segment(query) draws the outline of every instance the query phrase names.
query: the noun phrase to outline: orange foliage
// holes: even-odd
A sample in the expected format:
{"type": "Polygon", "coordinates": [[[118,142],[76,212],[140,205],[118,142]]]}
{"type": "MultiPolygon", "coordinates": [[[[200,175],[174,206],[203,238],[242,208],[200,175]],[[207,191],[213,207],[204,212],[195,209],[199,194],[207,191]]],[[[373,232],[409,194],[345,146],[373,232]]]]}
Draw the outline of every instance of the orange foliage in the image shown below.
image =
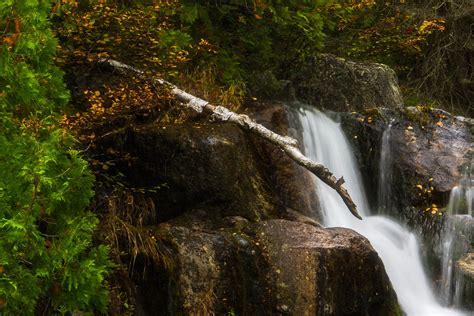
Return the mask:
{"type": "Polygon", "coordinates": [[[0,45],[5,45],[11,47],[15,45],[16,41],[17,41],[21,31],[21,22],[19,17],[15,15],[14,14],[13,21],[13,25],[11,25],[11,18],[7,18],[5,22],[4,32],[3,32],[5,35],[0,36],[0,45]],[[13,32],[11,29],[13,26],[13,32]]]}

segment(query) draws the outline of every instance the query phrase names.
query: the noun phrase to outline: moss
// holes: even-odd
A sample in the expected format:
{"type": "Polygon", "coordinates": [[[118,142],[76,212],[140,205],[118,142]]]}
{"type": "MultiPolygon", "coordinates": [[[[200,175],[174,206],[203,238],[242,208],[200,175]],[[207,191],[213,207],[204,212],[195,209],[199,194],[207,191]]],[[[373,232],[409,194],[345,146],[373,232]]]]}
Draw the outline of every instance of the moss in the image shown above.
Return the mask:
{"type": "Polygon", "coordinates": [[[407,107],[403,110],[401,114],[408,120],[415,123],[419,124],[421,126],[426,126],[430,123],[431,119],[431,116],[433,108],[429,105],[417,105],[419,106],[411,107],[407,107]]]}
{"type": "Polygon", "coordinates": [[[474,119],[472,118],[466,118],[466,122],[469,128],[471,134],[474,135],[474,119]]]}
{"type": "Polygon", "coordinates": [[[382,113],[380,109],[375,107],[376,108],[371,108],[364,111],[364,114],[367,116],[371,116],[377,118],[383,118],[383,117],[382,113]]]}
{"type": "Polygon", "coordinates": [[[402,311],[400,304],[396,301],[395,300],[390,308],[393,314],[391,315],[396,316],[402,316],[406,314],[402,311]]]}

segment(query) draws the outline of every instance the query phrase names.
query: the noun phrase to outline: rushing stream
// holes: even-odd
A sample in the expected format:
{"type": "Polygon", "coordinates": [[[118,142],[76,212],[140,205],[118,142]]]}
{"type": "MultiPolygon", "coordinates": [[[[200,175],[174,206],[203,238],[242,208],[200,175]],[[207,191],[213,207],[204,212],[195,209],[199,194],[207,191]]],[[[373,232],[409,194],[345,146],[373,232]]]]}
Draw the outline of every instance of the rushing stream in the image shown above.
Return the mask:
{"type": "Polygon", "coordinates": [[[345,185],[364,219],[360,221],[350,214],[347,208],[336,192],[317,179],[317,188],[325,226],[341,226],[351,228],[368,238],[384,263],[388,275],[397,294],[400,304],[408,316],[420,316],[463,315],[462,313],[442,307],[436,300],[428,279],[424,270],[416,237],[404,227],[386,216],[371,216],[358,167],[351,148],[339,124],[328,117],[320,111],[303,107],[298,110],[298,119],[302,129],[305,154],[311,158],[325,165],[338,177],[343,176],[345,180],[345,185]]]}

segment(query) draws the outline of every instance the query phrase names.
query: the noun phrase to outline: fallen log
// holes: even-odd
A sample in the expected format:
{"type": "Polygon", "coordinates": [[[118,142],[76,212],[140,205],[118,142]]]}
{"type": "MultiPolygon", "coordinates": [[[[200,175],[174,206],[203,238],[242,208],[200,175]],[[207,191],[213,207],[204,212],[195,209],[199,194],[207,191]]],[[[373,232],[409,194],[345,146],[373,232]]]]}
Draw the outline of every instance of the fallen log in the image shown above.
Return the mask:
{"type": "Polygon", "coordinates": [[[325,166],[314,161],[303,155],[299,149],[297,140],[293,138],[276,134],[262,125],[257,123],[246,115],[236,113],[224,107],[212,105],[209,102],[194,96],[182,90],[176,86],[162,79],[148,78],[145,72],[139,69],[112,59],[100,59],[99,63],[109,66],[118,71],[124,73],[131,72],[137,74],[142,77],[169,88],[171,93],[184,105],[199,113],[204,113],[209,114],[217,120],[231,122],[237,125],[244,130],[252,132],[281,148],[291,159],[311,172],[315,175],[330,187],[336,190],[352,214],[359,219],[362,219],[357,210],[357,207],[350,196],[347,190],[343,187],[344,181],[343,177],[337,179],[325,166]]]}

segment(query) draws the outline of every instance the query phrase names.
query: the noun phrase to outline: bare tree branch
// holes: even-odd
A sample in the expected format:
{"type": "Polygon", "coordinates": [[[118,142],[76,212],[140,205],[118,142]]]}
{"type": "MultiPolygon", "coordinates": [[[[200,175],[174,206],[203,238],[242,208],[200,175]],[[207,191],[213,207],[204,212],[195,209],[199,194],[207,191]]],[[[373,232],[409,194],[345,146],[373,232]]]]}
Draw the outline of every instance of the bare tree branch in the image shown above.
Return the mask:
{"type": "Polygon", "coordinates": [[[100,59],[99,62],[123,73],[132,72],[161,85],[168,87],[173,95],[186,106],[199,113],[206,113],[219,120],[231,122],[237,125],[246,131],[250,131],[281,148],[291,159],[311,172],[333,189],[337,191],[352,214],[359,219],[362,219],[358,212],[355,204],[347,191],[343,186],[344,180],[342,177],[338,179],[323,165],[311,160],[302,154],[298,147],[298,143],[296,139],[286,136],[282,136],[273,132],[262,125],[255,122],[246,115],[236,113],[222,106],[215,106],[204,100],[194,96],[180,89],[176,86],[162,79],[147,78],[145,72],[141,70],[112,59],[100,59]]]}

